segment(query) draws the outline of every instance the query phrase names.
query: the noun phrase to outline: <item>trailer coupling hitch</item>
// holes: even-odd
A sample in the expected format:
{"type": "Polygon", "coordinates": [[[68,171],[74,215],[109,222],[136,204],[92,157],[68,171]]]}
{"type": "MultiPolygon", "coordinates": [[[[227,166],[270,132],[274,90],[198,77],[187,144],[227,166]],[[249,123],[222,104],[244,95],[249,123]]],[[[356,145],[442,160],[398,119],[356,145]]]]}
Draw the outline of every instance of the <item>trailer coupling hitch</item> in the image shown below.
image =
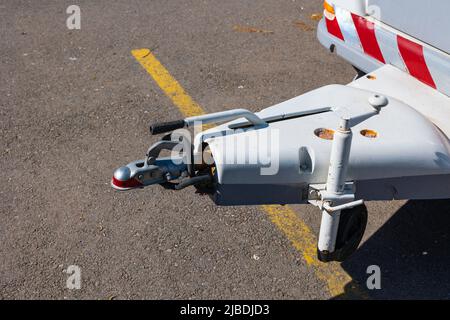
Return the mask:
{"type": "Polygon", "coordinates": [[[221,122],[234,120],[240,118],[246,118],[246,123],[258,127],[268,126],[266,122],[255,114],[245,109],[235,109],[214,113],[190,117],[184,119],[162,123],[158,123],[150,125],[150,133],[153,135],[164,133],[169,133],[164,136],[161,141],[154,144],[148,149],[145,159],[132,162],[124,166],[119,168],[115,171],[111,181],[111,185],[114,189],[124,191],[143,187],[156,184],[160,184],[166,188],[178,190],[194,184],[202,193],[209,193],[211,190],[212,175],[211,168],[206,167],[202,164],[194,167],[193,160],[193,149],[190,138],[174,130],[193,127],[197,125],[211,124],[221,122]],[[163,150],[173,151],[170,157],[158,157],[163,150]]]}
{"type": "Polygon", "coordinates": [[[179,190],[191,185],[207,182],[211,181],[211,176],[206,174],[197,175],[193,172],[192,159],[192,146],[183,139],[179,141],[171,141],[163,140],[154,144],[148,149],[145,159],[134,161],[115,170],[111,181],[111,185],[114,189],[122,191],[145,187],[150,185],[159,184],[166,188],[179,190]],[[185,154],[183,155],[160,157],[158,156],[163,150],[167,150],[171,151],[175,149],[185,154]]]}

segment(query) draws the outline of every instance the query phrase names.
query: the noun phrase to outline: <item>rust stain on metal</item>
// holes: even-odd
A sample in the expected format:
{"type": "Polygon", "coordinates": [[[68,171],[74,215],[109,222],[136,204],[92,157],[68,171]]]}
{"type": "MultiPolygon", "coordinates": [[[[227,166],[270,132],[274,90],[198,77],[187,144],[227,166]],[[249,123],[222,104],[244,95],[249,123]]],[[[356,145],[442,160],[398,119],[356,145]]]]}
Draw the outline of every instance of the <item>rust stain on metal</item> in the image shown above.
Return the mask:
{"type": "Polygon", "coordinates": [[[316,136],[322,139],[329,140],[333,140],[334,136],[334,130],[330,129],[323,128],[319,128],[315,130],[314,133],[316,136]]]}
{"type": "Polygon", "coordinates": [[[375,138],[379,135],[378,134],[376,131],[368,129],[364,129],[360,131],[360,134],[365,137],[368,138],[375,138]]]}

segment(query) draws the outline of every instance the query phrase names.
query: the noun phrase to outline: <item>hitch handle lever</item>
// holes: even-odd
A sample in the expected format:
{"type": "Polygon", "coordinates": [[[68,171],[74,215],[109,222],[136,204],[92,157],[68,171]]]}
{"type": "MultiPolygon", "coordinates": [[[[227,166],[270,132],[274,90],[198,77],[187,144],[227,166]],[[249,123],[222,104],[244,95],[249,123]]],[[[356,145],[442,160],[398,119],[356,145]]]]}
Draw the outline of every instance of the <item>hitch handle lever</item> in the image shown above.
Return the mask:
{"type": "Polygon", "coordinates": [[[174,121],[157,123],[150,125],[150,133],[153,135],[174,131],[174,130],[184,128],[186,124],[184,120],[178,120],[174,121]]]}
{"type": "Polygon", "coordinates": [[[361,199],[359,200],[353,201],[351,202],[336,206],[331,206],[327,203],[324,203],[323,205],[323,209],[330,213],[343,210],[352,208],[363,204],[365,200],[361,199]]]}
{"type": "Polygon", "coordinates": [[[266,121],[262,119],[254,113],[248,110],[244,109],[233,109],[231,110],[189,117],[183,120],[178,120],[169,122],[157,123],[150,125],[150,131],[152,135],[169,132],[174,130],[179,129],[186,127],[190,127],[198,123],[204,124],[215,123],[234,120],[242,117],[255,126],[262,126],[264,127],[268,125],[266,121]]]}

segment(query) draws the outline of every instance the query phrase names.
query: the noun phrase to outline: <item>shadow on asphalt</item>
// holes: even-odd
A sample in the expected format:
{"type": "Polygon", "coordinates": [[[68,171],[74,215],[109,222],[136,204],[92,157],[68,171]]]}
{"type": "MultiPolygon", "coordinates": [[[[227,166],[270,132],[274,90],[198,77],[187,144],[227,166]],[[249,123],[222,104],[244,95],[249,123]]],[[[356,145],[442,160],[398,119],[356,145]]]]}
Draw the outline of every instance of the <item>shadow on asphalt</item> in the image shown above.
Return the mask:
{"type": "MultiPolygon", "coordinates": [[[[450,279],[448,269],[450,265],[450,200],[428,200],[426,201],[409,201],[402,207],[372,236],[355,252],[351,258],[342,264],[343,269],[365,289],[368,276],[366,270],[369,265],[378,265],[381,270],[381,290],[368,290],[368,295],[373,299],[450,299],[450,279]]],[[[352,298],[351,290],[347,292],[335,299],[352,298]]]]}

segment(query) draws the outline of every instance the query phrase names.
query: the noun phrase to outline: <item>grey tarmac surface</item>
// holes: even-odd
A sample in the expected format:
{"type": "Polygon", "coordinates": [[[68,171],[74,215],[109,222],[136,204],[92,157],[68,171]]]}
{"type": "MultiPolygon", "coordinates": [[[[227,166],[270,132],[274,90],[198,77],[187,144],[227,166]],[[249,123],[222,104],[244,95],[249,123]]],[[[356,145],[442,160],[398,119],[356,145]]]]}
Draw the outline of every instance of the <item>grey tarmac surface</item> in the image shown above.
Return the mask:
{"type": "MultiPolygon", "coordinates": [[[[65,10],[73,1],[42,1],[4,0],[0,3],[0,168],[0,299],[101,299],[239,298],[252,299],[327,299],[332,298],[325,285],[259,207],[216,207],[207,197],[196,194],[192,188],[175,193],[158,187],[126,193],[114,192],[108,184],[116,167],[143,156],[149,144],[157,140],[148,133],[148,123],[180,118],[176,108],[130,54],[131,49],[149,48],[195,100],[209,112],[244,107],[255,111],[326,84],[350,82],[355,74],[352,67],[320,46],[315,36],[315,22],[310,19],[311,14],[322,12],[321,1],[293,0],[237,1],[185,1],[163,0],[141,1],[77,1],[82,13],[81,30],[67,30],[65,10]],[[67,290],[64,269],[73,264],[82,267],[82,290],[67,290]],[[260,28],[273,33],[247,33],[234,30],[235,25],[260,28]],[[299,27],[298,20],[311,28],[299,27]]],[[[377,202],[369,204],[370,219],[365,239],[358,252],[341,267],[356,280],[365,284],[368,265],[380,265],[382,273],[382,290],[368,292],[372,298],[450,298],[450,285],[448,276],[449,250],[450,201],[377,202]]],[[[296,212],[317,234],[320,216],[316,209],[306,206],[295,206],[296,212]]]]}

